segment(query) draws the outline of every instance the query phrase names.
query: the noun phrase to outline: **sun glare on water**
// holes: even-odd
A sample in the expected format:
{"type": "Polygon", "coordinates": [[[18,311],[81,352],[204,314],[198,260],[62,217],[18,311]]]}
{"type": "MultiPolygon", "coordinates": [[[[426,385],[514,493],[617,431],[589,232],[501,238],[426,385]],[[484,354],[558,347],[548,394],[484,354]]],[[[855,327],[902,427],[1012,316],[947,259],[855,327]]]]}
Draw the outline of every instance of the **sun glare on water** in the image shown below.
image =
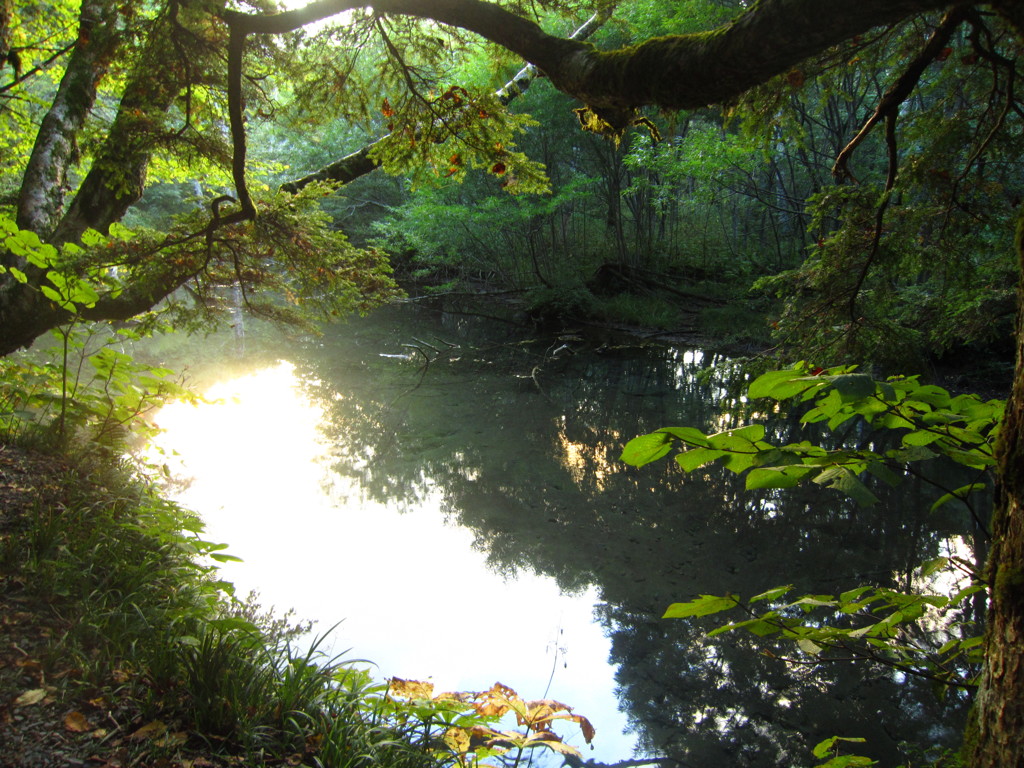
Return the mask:
{"type": "Polygon", "coordinates": [[[510,582],[489,568],[469,529],[444,524],[443,491],[435,488],[414,507],[403,512],[365,498],[356,480],[331,471],[332,451],[320,427],[326,419],[341,418],[310,399],[293,364],[283,362],[212,386],[201,404],[173,403],[160,410],[154,421],[164,430],[154,441],[154,460],[166,463],[177,483],[174,498],[203,517],[207,540],[229,543],[228,552],[244,560],[222,565],[222,576],[235,584],[240,596],[257,589],[263,606],[295,610],[300,619],[315,619],[321,632],[342,621],[332,634],[334,651],[376,663],[378,675],[433,680],[437,690],[484,690],[498,678],[531,699],[542,696],[555,660],[559,670],[549,695],[574,704],[603,731],[605,747],[631,748],[632,742],[615,733],[622,725],[602,728],[596,709],[615,714],[613,668],[607,665],[608,641],[593,620],[593,606],[600,598],[593,587],[580,595],[562,595],[553,579],[523,571],[510,582]],[[488,617],[499,621],[483,640],[460,637],[455,628],[489,622],[488,617]]]}

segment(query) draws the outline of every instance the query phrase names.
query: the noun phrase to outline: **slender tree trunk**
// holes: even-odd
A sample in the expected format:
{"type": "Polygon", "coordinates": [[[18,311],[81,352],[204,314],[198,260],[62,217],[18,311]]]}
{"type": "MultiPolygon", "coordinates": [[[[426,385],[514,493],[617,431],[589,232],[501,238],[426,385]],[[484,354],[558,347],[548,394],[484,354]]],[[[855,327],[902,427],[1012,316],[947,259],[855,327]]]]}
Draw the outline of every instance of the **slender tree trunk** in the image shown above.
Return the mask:
{"type": "Polygon", "coordinates": [[[117,114],[98,155],[65,215],[55,229],[52,241],[57,242],[76,241],[87,228],[105,231],[110,224],[121,219],[129,207],[141,198],[153,150],[159,141],[166,138],[168,132],[163,123],[174,100],[186,86],[190,71],[185,51],[176,48],[177,20],[168,13],[154,22],[142,59],[144,63],[135,68],[121,98],[117,114]]]}
{"type": "Polygon", "coordinates": [[[0,72],[6,64],[10,63],[13,71],[12,79],[17,77],[19,66],[13,61],[9,61],[10,49],[10,44],[11,22],[13,14],[13,0],[0,0],[0,72]]]}
{"type": "Polygon", "coordinates": [[[70,57],[56,95],[41,122],[20,190],[16,220],[21,228],[32,230],[45,239],[49,236],[61,215],[68,186],[67,179],[69,170],[77,162],[77,138],[95,102],[98,84],[105,75],[120,37],[116,28],[118,3],[113,0],[86,0],[81,6],[78,38],[70,57]]]}

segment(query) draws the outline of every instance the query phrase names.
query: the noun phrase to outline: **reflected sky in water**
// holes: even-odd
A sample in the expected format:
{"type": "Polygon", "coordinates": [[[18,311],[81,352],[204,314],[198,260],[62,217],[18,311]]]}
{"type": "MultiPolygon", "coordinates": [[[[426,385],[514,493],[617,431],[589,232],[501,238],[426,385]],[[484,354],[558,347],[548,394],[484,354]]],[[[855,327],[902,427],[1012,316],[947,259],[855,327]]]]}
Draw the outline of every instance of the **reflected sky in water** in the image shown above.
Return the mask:
{"type": "Polygon", "coordinates": [[[154,441],[176,480],[185,484],[175,498],[204,517],[208,540],[230,542],[230,551],[244,562],[223,564],[221,573],[243,593],[257,589],[263,604],[295,609],[299,617],[317,619],[319,631],[342,622],[332,633],[334,651],[375,662],[380,675],[433,680],[436,690],[482,690],[499,680],[528,698],[555,697],[591,719],[599,734],[592,753],[577,735],[562,727],[562,734],[588,757],[609,761],[630,755],[634,739],[622,734],[626,720],[617,710],[608,641],[594,620],[593,607],[599,600],[595,587],[577,594],[563,595],[554,579],[522,570],[509,579],[487,566],[486,555],[474,547],[473,532],[444,522],[441,492],[427,484],[417,503],[399,509],[368,499],[355,479],[337,474],[331,469],[331,448],[320,427],[327,417],[299,379],[292,363],[282,362],[211,386],[202,404],[171,403],[154,420],[165,431],[154,441]]]}

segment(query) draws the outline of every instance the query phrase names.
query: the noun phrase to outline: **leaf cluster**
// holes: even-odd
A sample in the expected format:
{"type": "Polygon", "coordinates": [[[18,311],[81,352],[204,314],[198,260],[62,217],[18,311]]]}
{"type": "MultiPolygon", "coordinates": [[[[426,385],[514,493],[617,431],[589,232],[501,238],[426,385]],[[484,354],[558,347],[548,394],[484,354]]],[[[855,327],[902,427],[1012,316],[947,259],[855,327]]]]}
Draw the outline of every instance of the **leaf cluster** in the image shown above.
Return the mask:
{"type": "Polygon", "coordinates": [[[497,681],[489,690],[475,692],[446,692],[434,694],[433,683],[392,678],[388,683],[387,699],[394,707],[394,715],[400,722],[414,716],[426,730],[424,738],[434,731],[441,737],[432,739],[441,761],[463,767],[473,765],[503,765],[508,758],[518,761],[535,750],[545,750],[578,758],[580,753],[553,730],[554,723],[563,721],[577,724],[586,743],[592,743],[596,730],[586,717],[574,713],[572,707],[551,699],[526,701],[513,689],[497,681]],[[512,716],[522,731],[500,728],[500,721],[507,716],[512,716]]]}
{"type": "MultiPolygon", "coordinates": [[[[678,447],[675,461],[687,473],[716,462],[745,477],[749,489],[783,489],[806,481],[838,491],[867,506],[878,501],[865,480],[867,474],[891,484],[923,462],[949,460],[974,473],[972,482],[943,492],[932,505],[933,511],[953,501],[965,504],[983,529],[973,505],[974,498],[990,488],[994,449],[1006,404],[998,400],[983,401],[975,395],[953,395],[939,387],[921,384],[915,377],[893,377],[881,382],[848,366],[822,370],[803,363],[789,369],[764,373],[751,383],[747,396],[791,403],[800,408],[803,424],[822,423],[832,430],[856,419],[878,431],[868,447],[824,447],[806,440],[781,446],[766,442],[764,425],[753,424],[709,435],[690,427],[670,427],[632,439],[623,449],[622,460],[636,467],[661,459],[678,447]],[[885,447],[885,433],[899,438],[896,447],[885,447]]],[[[925,583],[943,569],[959,569],[951,594],[935,594],[926,589],[909,593],[865,584],[837,595],[818,594],[787,598],[793,586],[776,587],[743,601],[738,595],[706,595],[668,607],[665,618],[695,618],[740,609],[746,616],[709,632],[710,637],[742,628],[762,638],[777,637],[795,644],[804,657],[790,662],[811,665],[832,657],[865,659],[933,680],[940,689],[973,685],[982,645],[971,623],[958,619],[969,598],[985,590],[972,566],[954,557],[940,557],[923,564],[918,578],[925,583]]]]}
{"type": "Polygon", "coordinates": [[[921,384],[916,377],[894,377],[880,382],[849,367],[818,369],[803,363],[789,369],[762,374],[749,386],[748,397],[792,401],[807,407],[800,419],[805,424],[824,423],[831,431],[857,417],[874,428],[899,434],[899,446],[880,450],[842,447],[827,449],[806,441],[777,446],[764,441],[764,425],[754,424],[711,435],[690,427],[669,427],[632,439],[623,449],[622,461],[638,467],[666,456],[674,448],[683,449],[674,460],[687,472],[717,461],[735,473],[746,473],[747,489],[792,487],[806,480],[840,491],[862,504],[874,504],[877,499],[860,477],[866,472],[888,483],[896,483],[899,473],[908,472],[918,463],[944,457],[977,472],[979,480],[941,495],[932,509],[954,500],[966,502],[969,496],[984,487],[983,477],[995,465],[994,448],[1006,403],[999,400],[983,401],[974,394],[953,395],[938,386],[921,384]]]}

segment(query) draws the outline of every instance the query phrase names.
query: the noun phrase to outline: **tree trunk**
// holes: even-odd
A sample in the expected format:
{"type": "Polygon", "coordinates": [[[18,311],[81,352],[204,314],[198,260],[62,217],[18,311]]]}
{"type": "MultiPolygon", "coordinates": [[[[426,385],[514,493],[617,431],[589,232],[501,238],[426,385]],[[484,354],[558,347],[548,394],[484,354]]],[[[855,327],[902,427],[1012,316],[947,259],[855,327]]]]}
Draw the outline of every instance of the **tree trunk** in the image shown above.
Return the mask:
{"type": "Polygon", "coordinates": [[[77,161],[77,138],[95,101],[99,82],[105,76],[120,36],[117,31],[118,3],[111,0],[82,2],[78,37],[56,94],[40,125],[20,190],[17,217],[19,228],[31,230],[45,239],[52,232],[61,214],[68,185],[67,179],[69,170],[77,161]]]}
{"type": "Polygon", "coordinates": [[[1019,768],[1024,765],[1024,214],[1023,210],[1018,219],[1016,247],[1021,266],[1021,281],[1018,289],[1017,358],[1014,382],[1001,431],[999,450],[999,474],[993,519],[992,547],[986,574],[991,593],[985,644],[985,668],[965,742],[968,764],[973,768],[1019,768]]]}
{"type": "Polygon", "coordinates": [[[98,154],[67,212],[55,229],[51,242],[59,243],[76,241],[88,227],[105,232],[110,224],[121,219],[129,207],[141,197],[153,151],[161,140],[166,141],[168,130],[163,124],[174,100],[185,87],[188,68],[180,60],[185,54],[175,48],[176,18],[164,16],[153,22],[142,58],[143,63],[135,68],[125,88],[113,123],[98,154]]]}

